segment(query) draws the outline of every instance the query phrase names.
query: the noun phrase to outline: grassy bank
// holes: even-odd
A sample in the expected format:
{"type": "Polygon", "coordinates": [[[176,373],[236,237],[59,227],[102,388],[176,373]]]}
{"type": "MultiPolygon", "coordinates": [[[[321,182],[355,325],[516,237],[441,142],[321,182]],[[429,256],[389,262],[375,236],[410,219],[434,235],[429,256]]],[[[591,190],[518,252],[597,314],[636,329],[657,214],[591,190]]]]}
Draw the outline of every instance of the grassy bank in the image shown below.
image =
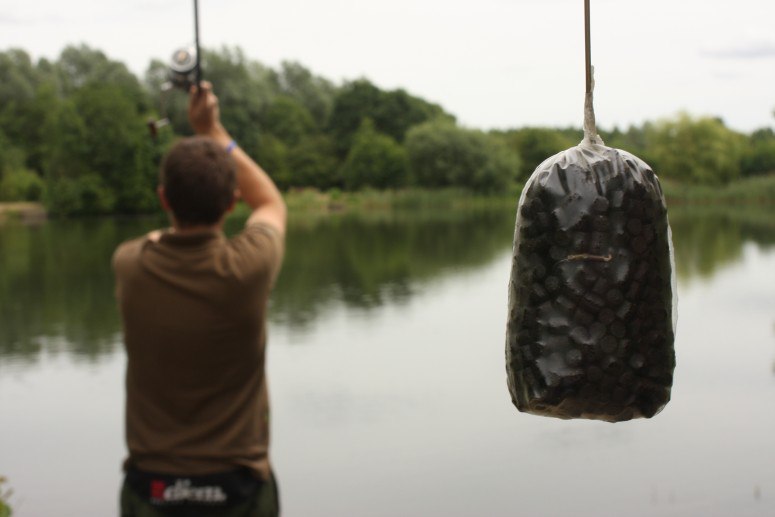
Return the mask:
{"type": "MultiPolygon", "coordinates": [[[[481,210],[498,209],[515,210],[521,191],[520,187],[507,192],[491,195],[484,195],[454,188],[434,190],[418,189],[409,189],[382,191],[370,190],[355,192],[344,192],[336,190],[321,192],[310,188],[283,193],[290,213],[312,214],[385,212],[396,210],[481,210]]],[[[672,207],[679,205],[698,205],[751,206],[760,207],[775,204],[775,174],[740,180],[725,186],[716,187],[697,185],[686,185],[667,180],[661,181],[668,203],[672,207]]],[[[45,220],[46,211],[43,205],[38,203],[0,203],[0,223],[9,221],[34,222],[45,220]]],[[[232,217],[243,218],[248,214],[247,206],[239,205],[232,217]]]]}
{"type": "MultiPolygon", "coordinates": [[[[408,189],[392,191],[378,191],[370,190],[355,192],[300,190],[285,193],[285,199],[291,213],[369,212],[395,210],[454,210],[502,208],[515,210],[521,191],[521,187],[508,192],[492,195],[477,194],[461,189],[446,189],[436,190],[408,189]]],[[[775,174],[736,181],[726,186],[715,187],[700,185],[689,185],[663,180],[662,186],[669,205],[713,205],[736,206],[745,205],[759,207],[775,203],[775,174]]],[[[243,205],[242,210],[248,210],[243,205]]]]}
{"type": "Polygon", "coordinates": [[[33,223],[42,221],[46,219],[47,215],[46,209],[42,204],[33,202],[0,202],[0,224],[9,221],[19,221],[25,223],[33,223]]]}
{"type": "MultiPolygon", "coordinates": [[[[470,210],[515,209],[520,194],[520,190],[494,195],[477,194],[461,189],[447,189],[435,190],[409,189],[385,191],[368,190],[356,192],[344,192],[336,190],[325,192],[309,189],[284,192],[284,197],[290,213],[317,214],[346,213],[366,213],[399,210],[470,210]]],[[[239,205],[234,213],[233,217],[243,217],[247,215],[248,209],[245,205],[239,205]]]]}
{"type": "Polygon", "coordinates": [[[664,192],[669,204],[714,204],[737,205],[754,205],[775,204],[775,173],[768,175],[742,179],[724,186],[687,185],[677,183],[667,180],[661,180],[664,192]]]}

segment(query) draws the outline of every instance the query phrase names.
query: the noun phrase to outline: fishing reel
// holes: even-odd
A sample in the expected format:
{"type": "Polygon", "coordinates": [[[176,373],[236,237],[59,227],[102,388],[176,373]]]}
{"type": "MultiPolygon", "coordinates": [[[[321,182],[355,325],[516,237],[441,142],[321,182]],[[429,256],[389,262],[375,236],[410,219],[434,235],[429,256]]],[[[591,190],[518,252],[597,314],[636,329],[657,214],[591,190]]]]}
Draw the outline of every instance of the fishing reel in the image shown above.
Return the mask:
{"type": "MultiPolygon", "coordinates": [[[[161,96],[162,112],[165,111],[164,107],[166,103],[168,92],[172,90],[179,90],[188,93],[193,85],[198,84],[199,75],[199,62],[197,58],[197,50],[193,47],[184,47],[177,50],[173,53],[168,67],[167,76],[167,80],[161,86],[161,96]]],[[[149,120],[147,124],[151,135],[155,139],[160,128],[170,124],[170,119],[165,116],[158,120],[149,120]]]]}
{"type": "Polygon", "coordinates": [[[166,115],[166,98],[170,90],[177,89],[188,93],[193,85],[198,86],[201,80],[201,70],[199,56],[199,27],[198,0],[194,0],[193,4],[194,10],[194,24],[195,46],[185,47],[176,50],[173,54],[168,68],[167,81],[161,85],[161,112],[162,118],[158,120],[150,119],[147,124],[151,137],[155,139],[160,128],[170,124],[170,120],[166,115]]]}
{"type": "Polygon", "coordinates": [[[196,49],[193,47],[184,47],[175,51],[172,56],[168,71],[168,82],[163,85],[162,90],[167,89],[176,88],[188,93],[193,85],[197,84],[197,75],[198,62],[196,49]]]}

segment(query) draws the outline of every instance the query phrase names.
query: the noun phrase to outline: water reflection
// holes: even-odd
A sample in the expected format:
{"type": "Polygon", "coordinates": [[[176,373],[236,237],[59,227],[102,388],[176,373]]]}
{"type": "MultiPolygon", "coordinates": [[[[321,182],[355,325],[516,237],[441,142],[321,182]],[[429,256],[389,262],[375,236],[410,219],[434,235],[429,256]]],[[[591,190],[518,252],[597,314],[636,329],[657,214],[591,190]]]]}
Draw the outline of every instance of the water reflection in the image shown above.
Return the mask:
{"type": "Polygon", "coordinates": [[[271,317],[274,321],[293,325],[297,330],[315,321],[332,302],[342,302],[348,306],[369,309],[388,304],[403,304],[410,298],[421,283],[452,272],[475,268],[488,264],[501,252],[510,248],[513,230],[512,215],[503,212],[467,213],[437,213],[428,214],[385,214],[366,217],[348,216],[320,219],[304,219],[294,222],[288,234],[286,261],[276,290],[273,296],[271,317]]]}
{"type": "MultiPolygon", "coordinates": [[[[510,212],[438,212],[386,213],[366,216],[292,217],[288,235],[286,261],[272,301],[270,320],[297,331],[311,327],[335,302],[367,311],[387,304],[404,305],[425,283],[485,266],[511,247],[514,214],[510,212]]],[[[158,219],[129,220],[105,219],[48,222],[37,226],[10,225],[0,226],[0,356],[33,359],[42,351],[65,351],[91,359],[113,352],[120,324],[113,299],[113,281],[109,260],[117,243],[165,223],[158,219]]],[[[679,280],[706,279],[719,269],[740,259],[744,243],[751,241],[764,248],[775,246],[775,223],[770,210],[737,210],[677,207],[670,210],[679,280]]],[[[230,223],[228,231],[237,231],[239,221],[230,223]]]]}
{"type": "Polygon", "coordinates": [[[87,356],[92,356],[111,351],[118,326],[118,316],[112,300],[113,281],[109,263],[113,248],[123,237],[120,224],[113,220],[50,222],[36,226],[3,226],[0,231],[0,354],[7,356],[32,357],[45,348],[49,351],[63,349],[87,356]]]}
{"type": "MultiPolygon", "coordinates": [[[[408,300],[418,283],[450,272],[487,264],[500,251],[510,247],[512,216],[504,212],[437,213],[385,214],[365,217],[341,216],[293,219],[288,233],[286,261],[272,301],[271,320],[299,329],[315,320],[332,301],[367,309],[408,300]]],[[[129,220],[104,219],[100,220],[54,221],[38,226],[11,225],[0,228],[0,356],[34,358],[41,350],[52,351],[65,350],[89,358],[112,352],[120,327],[113,297],[113,281],[109,260],[117,243],[165,223],[157,219],[129,220]]],[[[236,232],[242,223],[232,220],[226,232],[236,232]]]]}
{"type": "Polygon", "coordinates": [[[772,210],[765,207],[692,207],[679,206],[670,208],[669,216],[673,237],[678,278],[686,282],[695,278],[707,279],[721,268],[740,260],[743,250],[743,245],[747,242],[753,242],[765,249],[775,246],[775,218],[772,210]]]}
{"type": "MultiPolygon", "coordinates": [[[[775,472],[772,456],[773,417],[775,340],[772,289],[775,232],[768,217],[722,211],[671,211],[682,291],[676,351],[680,355],[673,400],[658,418],[614,426],[597,422],[566,422],[518,414],[507,396],[502,348],[513,213],[397,214],[367,217],[292,218],[286,264],[272,304],[273,327],[270,367],[273,403],[273,452],[288,515],[440,515],[449,516],[571,515],[575,516],[772,515],[775,472]]],[[[32,515],[112,515],[121,459],[124,355],[117,352],[118,329],[109,259],[116,243],[161,224],[153,220],[58,221],[35,227],[0,227],[0,440],[1,473],[12,480],[21,513],[32,515]],[[45,497],[53,486],[69,494],[66,499],[45,497]],[[81,475],[71,475],[76,462],[81,475]]]]}

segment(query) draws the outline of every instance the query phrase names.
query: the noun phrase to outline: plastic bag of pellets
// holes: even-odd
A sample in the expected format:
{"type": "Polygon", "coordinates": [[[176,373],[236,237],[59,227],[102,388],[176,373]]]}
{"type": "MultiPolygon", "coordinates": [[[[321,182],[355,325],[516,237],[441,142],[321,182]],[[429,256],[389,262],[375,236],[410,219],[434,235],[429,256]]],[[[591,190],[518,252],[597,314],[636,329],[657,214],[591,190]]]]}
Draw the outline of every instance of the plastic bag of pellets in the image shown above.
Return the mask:
{"type": "Polygon", "coordinates": [[[539,165],[526,184],[518,206],[509,291],[506,355],[508,385],[512,400],[520,411],[559,418],[588,418],[614,422],[655,415],[669,402],[675,364],[674,341],[675,307],[672,246],[665,202],[657,177],[646,163],[629,153],[604,146],[600,140],[587,138],[578,146],[555,155],[539,165]]]}

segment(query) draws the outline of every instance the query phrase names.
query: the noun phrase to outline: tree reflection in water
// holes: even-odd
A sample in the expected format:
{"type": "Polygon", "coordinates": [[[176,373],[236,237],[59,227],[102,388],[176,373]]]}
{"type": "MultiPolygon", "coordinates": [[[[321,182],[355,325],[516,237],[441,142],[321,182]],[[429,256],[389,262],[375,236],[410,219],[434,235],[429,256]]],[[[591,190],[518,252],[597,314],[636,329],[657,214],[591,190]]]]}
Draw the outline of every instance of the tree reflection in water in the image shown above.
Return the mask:
{"type": "Polygon", "coordinates": [[[770,210],[765,207],[718,207],[677,206],[670,208],[669,218],[672,231],[678,278],[688,282],[695,278],[709,278],[721,268],[740,260],[745,242],[752,242],[767,250],[775,244],[775,221],[770,210]]]}
{"type": "MultiPolygon", "coordinates": [[[[323,316],[330,303],[341,303],[364,310],[376,310],[387,304],[403,304],[426,283],[468,270],[475,270],[510,252],[514,226],[513,211],[443,211],[438,210],[316,217],[292,215],[287,240],[286,260],[271,302],[270,316],[272,323],[302,330],[323,316]]],[[[35,360],[41,352],[67,352],[90,361],[113,352],[120,342],[120,326],[114,299],[110,258],[117,243],[166,223],[158,218],[52,221],[36,226],[7,224],[0,229],[0,358],[35,360]]],[[[718,269],[741,259],[744,244],[752,242],[766,249],[775,245],[775,223],[767,210],[670,207],[678,277],[685,281],[710,278],[718,269]]],[[[237,231],[240,221],[232,221],[226,231],[237,231]]]]}

